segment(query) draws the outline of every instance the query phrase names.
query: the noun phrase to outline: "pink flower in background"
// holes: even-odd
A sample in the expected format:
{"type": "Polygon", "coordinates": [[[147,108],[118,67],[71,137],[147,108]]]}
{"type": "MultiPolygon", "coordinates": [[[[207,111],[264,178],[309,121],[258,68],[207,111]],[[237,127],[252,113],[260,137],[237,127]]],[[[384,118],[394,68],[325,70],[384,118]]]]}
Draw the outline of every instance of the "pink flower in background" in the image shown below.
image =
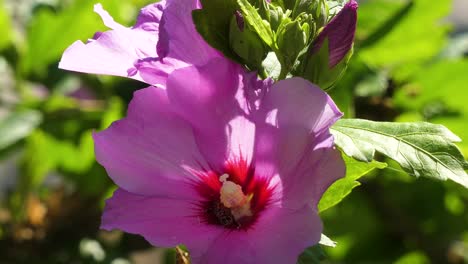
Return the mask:
{"type": "Polygon", "coordinates": [[[197,32],[193,23],[191,13],[193,9],[202,8],[197,0],[176,0],[164,1],[149,5],[141,10],[136,23],[133,27],[129,28],[116,23],[100,4],[96,4],[94,9],[101,17],[105,25],[112,30],[104,32],[97,32],[93,39],[88,40],[86,44],[81,41],[76,41],[65,51],[59,64],[59,68],[74,71],[128,77],[142,81],[152,85],[164,85],[168,74],[175,69],[191,65],[203,65],[213,58],[221,57],[220,53],[209,46],[197,32]]]}
{"type": "Polygon", "coordinates": [[[118,229],[144,236],[152,245],[169,248],[183,243],[189,249],[193,263],[213,264],[266,263],[276,264],[295,263],[300,252],[319,241],[322,229],[316,206],[324,190],[337,179],[344,176],[345,168],[339,152],[335,150],[329,127],[342,115],[327,94],[307,81],[300,78],[287,79],[271,85],[248,77],[241,67],[223,58],[217,58],[202,66],[190,66],[175,70],[168,75],[165,89],[152,87],[137,91],[129,107],[126,118],[114,123],[107,129],[94,135],[96,158],[119,188],[107,202],[102,220],[102,228],[107,230],[118,229]]]}

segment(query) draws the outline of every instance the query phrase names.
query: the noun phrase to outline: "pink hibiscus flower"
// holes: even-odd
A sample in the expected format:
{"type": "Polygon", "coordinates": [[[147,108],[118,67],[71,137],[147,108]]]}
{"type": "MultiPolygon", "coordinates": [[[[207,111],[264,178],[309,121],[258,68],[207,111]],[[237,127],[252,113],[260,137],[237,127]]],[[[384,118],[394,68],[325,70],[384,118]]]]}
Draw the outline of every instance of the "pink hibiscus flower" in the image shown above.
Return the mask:
{"type": "Polygon", "coordinates": [[[319,88],[300,78],[293,78],[277,82],[270,87],[253,87],[250,79],[242,75],[240,67],[224,59],[216,59],[203,66],[191,66],[173,71],[169,76],[165,89],[152,87],[136,92],[125,119],[116,122],[109,128],[94,135],[96,157],[119,188],[107,202],[101,225],[106,230],[119,229],[144,236],[152,245],[167,247],[185,244],[191,253],[193,263],[215,264],[222,263],[294,263],[303,250],[319,241],[322,228],[316,206],[325,189],[337,179],[344,176],[345,168],[339,152],[335,150],[329,128],[341,115],[332,100],[319,88]],[[249,95],[256,89],[264,94],[256,97],[249,95]]]}
{"type": "Polygon", "coordinates": [[[317,211],[317,204],[321,196],[331,183],[344,176],[345,167],[339,152],[334,147],[329,128],[342,115],[326,93],[304,79],[293,78],[275,83],[257,80],[255,74],[248,74],[238,65],[230,61],[208,46],[196,32],[189,11],[199,6],[197,1],[174,0],[148,6],[143,9],[134,28],[126,28],[115,23],[100,6],[95,7],[112,30],[102,33],[88,43],[76,42],[63,55],[61,68],[92,73],[109,74],[131,77],[155,85],[136,92],[129,106],[127,117],[112,124],[108,129],[94,134],[96,158],[119,187],[106,204],[102,220],[102,229],[120,229],[130,233],[139,234],[155,246],[168,247],[184,244],[190,251],[193,264],[294,263],[302,250],[319,242],[322,226],[317,211]]]}

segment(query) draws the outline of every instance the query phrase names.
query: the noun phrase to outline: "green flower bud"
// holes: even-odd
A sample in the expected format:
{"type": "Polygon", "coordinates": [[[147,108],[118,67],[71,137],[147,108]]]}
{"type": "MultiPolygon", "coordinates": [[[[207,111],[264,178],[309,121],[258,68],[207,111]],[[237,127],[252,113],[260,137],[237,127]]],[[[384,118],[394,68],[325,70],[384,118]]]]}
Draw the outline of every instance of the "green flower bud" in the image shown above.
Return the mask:
{"type": "Polygon", "coordinates": [[[272,5],[270,5],[269,8],[270,18],[270,22],[271,28],[273,31],[277,31],[280,25],[286,22],[290,22],[291,20],[289,17],[292,11],[288,10],[284,11],[281,7],[272,5]]]}
{"type": "Polygon", "coordinates": [[[328,18],[329,14],[328,6],[325,0],[315,0],[314,2],[310,13],[312,14],[317,29],[318,29],[324,26],[328,22],[328,18]]]}
{"type": "Polygon", "coordinates": [[[310,34],[305,31],[309,31],[310,27],[306,24],[301,25],[300,21],[296,20],[291,22],[282,24],[278,30],[277,35],[277,44],[282,56],[283,63],[290,68],[294,65],[297,59],[300,54],[306,47],[308,39],[308,34],[310,34]]]}

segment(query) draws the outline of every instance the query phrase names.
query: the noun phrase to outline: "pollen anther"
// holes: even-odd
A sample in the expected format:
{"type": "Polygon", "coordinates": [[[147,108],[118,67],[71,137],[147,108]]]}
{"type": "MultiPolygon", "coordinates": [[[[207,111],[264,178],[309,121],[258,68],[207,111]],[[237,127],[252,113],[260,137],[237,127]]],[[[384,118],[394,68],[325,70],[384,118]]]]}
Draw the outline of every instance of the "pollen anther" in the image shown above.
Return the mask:
{"type": "Polygon", "coordinates": [[[233,182],[227,180],[229,176],[230,175],[224,174],[220,176],[220,180],[223,184],[220,191],[220,200],[223,205],[228,208],[232,208],[239,207],[243,205],[247,202],[247,196],[245,196],[240,185],[236,184],[233,182]]]}
{"type": "Polygon", "coordinates": [[[231,209],[231,213],[236,220],[246,217],[252,216],[250,205],[250,201],[253,195],[247,196],[243,193],[241,186],[231,181],[228,181],[229,175],[227,174],[222,174],[219,179],[221,183],[222,181],[222,186],[220,192],[220,202],[227,208],[231,209]]]}

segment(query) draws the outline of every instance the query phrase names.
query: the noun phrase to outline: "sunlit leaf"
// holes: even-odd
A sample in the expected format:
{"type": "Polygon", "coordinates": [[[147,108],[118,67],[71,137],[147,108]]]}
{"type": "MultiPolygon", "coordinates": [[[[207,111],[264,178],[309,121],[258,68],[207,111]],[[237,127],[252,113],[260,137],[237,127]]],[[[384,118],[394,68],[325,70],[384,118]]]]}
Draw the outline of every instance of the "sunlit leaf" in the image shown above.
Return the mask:
{"type": "Polygon", "coordinates": [[[324,211],[329,208],[334,206],[340,202],[348,195],[349,195],[354,188],[360,185],[360,184],[357,180],[370,172],[375,169],[382,169],[388,166],[384,163],[375,161],[367,162],[360,162],[356,160],[345,155],[342,155],[346,165],[346,174],[345,178],[340,179],[331,185],[324,194],[321,199],[318,206],[320,212],[324,211]]]}
{"type": "Polygon", "coordinates": [[[267,24],[268,22],[262,19],[262,18],[257,11],[254,6],[251,5],[248,0],[237,0],[238,3],[244,15],[246,22],[257,32],[260,37],[265,43],[267,45],[273,48],[275,43],[274,42],[274,34],[271,29],[271,27],[267,24]]]}
{"type": "Polygon", "coordinates": [[[358,119],[342,119],[335,124],[332,128],[332,133],[336,139],[336,143],[347,155],[360,160],[367,161],[371,161],[376,152],[383,154],[399,163],[402,168],[411,175],[418,177],[429,177],[441,180],[445,180],[450,179],[468,188],[468,176],[464,169],[468,168],[466,161],[460,151],[453,143],[461,140],[444,126],[421,122],[409,123],[376,122],[358,119]]]}

